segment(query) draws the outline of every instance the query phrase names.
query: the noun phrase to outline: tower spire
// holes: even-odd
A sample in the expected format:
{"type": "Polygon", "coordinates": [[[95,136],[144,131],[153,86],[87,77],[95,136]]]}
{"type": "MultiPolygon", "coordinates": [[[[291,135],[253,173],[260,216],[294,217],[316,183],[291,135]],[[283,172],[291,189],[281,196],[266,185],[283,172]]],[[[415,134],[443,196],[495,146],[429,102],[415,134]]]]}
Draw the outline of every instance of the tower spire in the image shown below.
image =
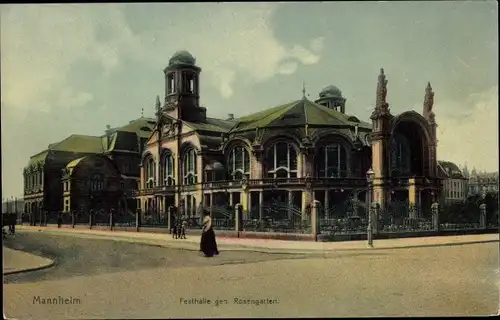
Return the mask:
{"type": "Polygon", "coordinates": [[[433,111],[432,110],[434,102],[434,93],[431,86],[430,82],[429,81],[425,90],[425,94],[423,106],[423,117],[429,121],[434,121],[435,115],[433,111]]]}
{"type": "Polygon", "coordinates": [[[144,108],[141,108],[141,119],[144,115],[144,108]]]}
{"type": "Polygon", "coordinates": [[[376,109],[382,110],[386,108],[387,108],[387,103],[386,99],[387,93],[387,86],[388,80],[386,80],[386,78],[383,67],[382,69],[381,67],[380,72],[378,79],[377,90],[376,97],[377,95],[376,105],[376,109]]]}
{"type": "Polygon", "coordinates": [[[303,81],[302,95],[303,93],[302,99],[304,100],[308,99],[306,97],[306,92],[305,81],[303,81]]]}

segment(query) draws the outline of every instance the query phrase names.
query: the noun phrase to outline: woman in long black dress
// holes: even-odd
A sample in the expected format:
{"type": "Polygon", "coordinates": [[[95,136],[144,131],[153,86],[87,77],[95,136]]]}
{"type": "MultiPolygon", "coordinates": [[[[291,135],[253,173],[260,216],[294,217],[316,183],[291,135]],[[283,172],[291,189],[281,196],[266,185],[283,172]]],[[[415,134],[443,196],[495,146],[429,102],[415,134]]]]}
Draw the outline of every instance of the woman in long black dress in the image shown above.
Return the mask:
{"type": "Polygon", "coordinates": [[[213,257],[213,255],[218,255],[219,253],[216,242],[215,235],[212,225],[212,220],[209,212],[205,210],[204,212],[203,228],[200,245],[200,251],[204,252],[205,257],[213,257]]]}

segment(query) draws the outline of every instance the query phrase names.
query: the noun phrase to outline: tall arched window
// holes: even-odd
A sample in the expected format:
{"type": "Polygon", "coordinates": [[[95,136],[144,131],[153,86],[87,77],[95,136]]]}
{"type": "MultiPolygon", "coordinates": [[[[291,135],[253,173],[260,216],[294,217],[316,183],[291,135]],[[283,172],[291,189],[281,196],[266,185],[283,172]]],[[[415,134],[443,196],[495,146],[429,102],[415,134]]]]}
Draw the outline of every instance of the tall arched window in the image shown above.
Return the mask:
{"type": "Polygon", "coordinates": [[[190,149],[184,154],[183,159],[183,184],[186,185],[192,185],[197,183],[197,172],[196,153],[194,149],[190,149]]]}
{"type": "Polygon", "coordinates": [[[228,172],[230,179],[235,180],[242,180],[245,176],[248,180],[250,177],[250,156],[249,152],[245,148],[241,146],[237,146],[231,150],[229,155],[228,162],[228,172]]]}
{"type": "Polygon", "coordinates": [[[155,179],[155,164],[153,159],[152,156],[148,156],[148,157],[145,161],[145,184],[146,188],[152,188],[154,187],[155,179]]]}
{"type": "Polygon", "coordinates": [[[267,152],[266,158],[267,174],[268,178],[288,178],[297,177],[297,153],[295,149],[292,144],[285,142],[280,141],[276,143],[269,148],[267,152]]]}
{"type": "Polygon", "coordinates": [[[163,156],[161,164],[161,184],[165,186],[171,186],[175,185],[174,163],[174,159],[171,153],[168,152],[163,156]]]}
{"type": "Polygon", "coordinates": [[[102,175],[100,174],[95,174],[92,178],[90,184],[90,189],[93,191],[100,191],[104,189],[104,179],[102,175]]]}
{"type": "Polygon", "coordinates": [[[346,148],[342,144],[338,143],[333,143],[324,146],[320,148],[317,157],[318,157],[317,164],[317,171],[318,177],[327,178],[342,178],[347,177],[347,168],[348,162],[346,148]]]}
{"type": "Polygon", "coordinates": [[[392,137],[391,142],[391,171],[393,176],[409,176],[411,173],[411,152],[410,145],[408,140],[405,136],[398,133],[394,133],[392,137]]]}

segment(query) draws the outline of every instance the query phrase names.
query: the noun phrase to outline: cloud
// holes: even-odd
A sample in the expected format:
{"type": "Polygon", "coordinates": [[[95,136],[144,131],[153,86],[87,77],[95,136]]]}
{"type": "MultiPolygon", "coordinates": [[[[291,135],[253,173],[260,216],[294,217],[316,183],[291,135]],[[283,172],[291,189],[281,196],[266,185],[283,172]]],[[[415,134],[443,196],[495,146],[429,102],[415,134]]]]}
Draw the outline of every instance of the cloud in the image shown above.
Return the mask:
{"type": "Polygon", "coordinates": [[[151,35],[141,34],[142,38],[155,39],[142,45],[128,46],[137,51],[130,56],[161,66],[166,63],[165,56],[181,49],[185,49],[191,52],[197,59],[197,64],[203,68],[203,78],[217,88],[226,98],[231,96],[232,92],[229,88],[237,76],[256,82],[262,82],[278,74],[293,74],[297,69],[290,63],[283,63],[292,60],[305,65],[317,63],[320,59],[320,55],[323,48],[323,38],[311,39],[310,48],[302,46],[296,46],[288,48],[276,39],[269,25],[269,21],[277,4],[265,3],[253,4],[226,4],[224,6],[201,4],[199,13],[189,13],[182,18],[193,23],[182,25],[182,32],[177,32],[175,23],[151,35]]]}
{"type": "MultiPolygon", "coordinates": [[[[90,101],[89,94],[80,92],[68,84],[69,77],[79,76],[68,73],[74,63],[84,60],[95,62],[102,66],[104,75],[110,74],[119,64],[119,54],[113,43],[102,42],[97,40],[99,26],[105,21],[113,21],[114,15],[112,10],[107,10],[110,14],[102,16],[92,16],[93,9],[88,6],[66,5],[24,5],[22,6],[12,6],[6,11],[2,10],[1,17],[1,37],[2,53],[1,57],[2,71],[2,100],[7,108],[15,108],[21,111],[26,111],[36,105],[38,109],[65,108],[82,105],[82,103],[90,101]]],[[[112,31],[123,33],[125,29],[112,29],[113,23],[106,23],[112,31]]]]}
{"type": "Polygon", "coordinates": [[[475,94],[471,94],[467,100],[458,102],[454,101],[445,102],[439,102],[439,98],[436,94],[436,102],[433,108],[436,114],[436,121],[438,125],[438,159],[447,160],[454,162],[460,165],[467,163],[469,167],[475,166],[478,170],[497,171],[499,166],[498,143],[498,86],[494,86],[482,92],[475,94]],[[463,110],[466,105],[465,111],[457,114],[455,110],[463,110]]]}

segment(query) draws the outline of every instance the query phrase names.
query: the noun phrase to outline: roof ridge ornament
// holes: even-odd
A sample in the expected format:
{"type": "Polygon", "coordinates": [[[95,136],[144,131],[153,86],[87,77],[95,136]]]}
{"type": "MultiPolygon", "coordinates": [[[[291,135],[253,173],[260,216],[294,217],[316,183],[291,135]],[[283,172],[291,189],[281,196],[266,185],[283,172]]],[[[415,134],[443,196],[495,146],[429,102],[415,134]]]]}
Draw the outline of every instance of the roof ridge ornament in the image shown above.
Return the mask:
{"type": "Polygon", "coordinates": [[[431,86],[430,82],[429,81],[425,90],[425,94],[423,108],[423,115],[428,121],[433,122],[434,122],[435,116],[434,112],[432,110],[434,102],[434,93],[431,86]]]}
{"type": "Polygon", "coordinates": [[[144,108],[141,108],[141,118],[144,117],[144,108]]]}
{"type": "Polygon", "coordinates": [[[377,99],[376,108],[381,109],[382,109],[387,106],[387,100],[386,102],[387,92],[387,87],[388,81],[386,78],[383,67],[382,69],[381,67],[380,72],[380,73],[378,77],[377,94],[377,99]]]}
{"type": "Polygon", "coordinates": [[[306,95],[306,90],[305,81],[303,81],[303,84],[302,95],[303,93],[302,98],[303,100],[307,100],[306,95]]]}

